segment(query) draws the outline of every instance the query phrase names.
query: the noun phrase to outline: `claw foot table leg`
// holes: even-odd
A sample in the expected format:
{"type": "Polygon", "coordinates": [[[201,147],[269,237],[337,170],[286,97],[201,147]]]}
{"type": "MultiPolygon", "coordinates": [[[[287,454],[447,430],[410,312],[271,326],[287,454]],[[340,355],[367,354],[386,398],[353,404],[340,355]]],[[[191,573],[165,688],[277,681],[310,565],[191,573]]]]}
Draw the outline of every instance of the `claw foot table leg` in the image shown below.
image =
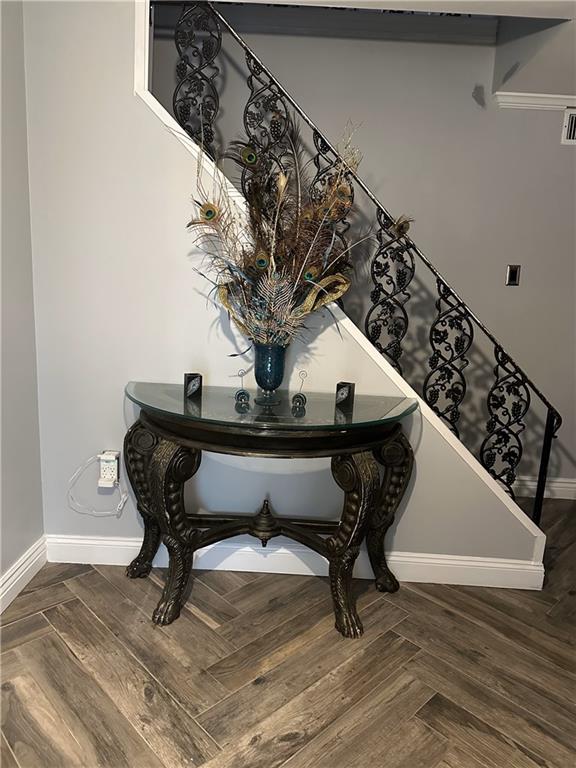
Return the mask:
{"type": "Polygon", "coordinates": [[[152,563],[159,547],[161,536],[160,527],[154,518],[141,511],[144,523],[144,536],[140,551],[136,558],[126,567],[126,575],[130,578],[143,578],[149,575],[152,567],[152,563]]]}
{"type": "Polygon", "coordinates": [[[158,438],[138,420],[129,430],[124,441],[124,460],[129,480],[136,497],[138,510],[143,518],[144,526],[144,536],[139,555],[127,566],[126,575],[130,578],[142,578],[148,575],[152,567],[152,563],[160,544],[160,527],[152,510],[149,480],[149,466],[152,455],[158,443],[158,438]]]}
{"type": "Polygon", "coordinates": [[[368,524],[367,533],[367,549],[376,580],[376,588],[382,592],[394,592],[398,590],[399,583],[387,564],[385,552],[385,537],[387,531],[394,521],[395,513],[407,487],[413,468],[413,451],[399,425],[389,439],[379,448],[374,451],[375,458],[384,468],[384,475],[377,504],[368,524]]]}
{"type": "Polygon", "coordinates": [[[335,480],[345,493],[344,507],[337,532],[327,540],[330,582],[336,620],[335,625],[337,629],[343,636],[353,638],[358,637],[364,632],[351,591],[352,574],[354,566],[370,515],[378,500],[379,488],[379,476],[378,467],[372,454],[368,452],[334,457],[332,461],[332,472],[335,480]]]}
{"type": "Polygon", "coordinates": [[[153,621],[158,624],[169,624],[179,616],[184,592],[191,572],[197,530],[191,526],[190,518],[185,515],[183,494],[185,482],[193,476],[200,466],[201,454],[199,450],[186,448],[153,433],[139,421],[129,430],[125,440],[124,455],[129,478],[138,502],[138,508],[143,517],[145,529],[141,551],[127,568],[127,575],[131,578],[146,577],[149,573],[161,539],[168,549],[169,557],[168,577],[159,603],[153,614],[153,621]]]}
{"type": "Polygon", "coordinates": [[[185,545],[173,537],[164,535],[163,541],[169,551],[169,567],[168,574],[161,599],[153,613],[153,622],[162,625],[171,624],[180,614],[183,594],[190,576],[193,559],[193,548],[185,545]]]}

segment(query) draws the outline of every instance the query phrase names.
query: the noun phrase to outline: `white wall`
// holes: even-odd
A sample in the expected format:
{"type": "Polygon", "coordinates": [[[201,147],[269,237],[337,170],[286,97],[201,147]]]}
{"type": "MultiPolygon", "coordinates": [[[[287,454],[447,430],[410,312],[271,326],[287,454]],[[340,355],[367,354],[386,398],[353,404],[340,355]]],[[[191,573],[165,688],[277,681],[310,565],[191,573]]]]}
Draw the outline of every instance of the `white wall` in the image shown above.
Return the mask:
{"type": "Polygon", "coordinates": [[[545,94],[555,94],[576,97],[576,22],[510,18],[500,20],[494,70],[494,91],[545,94]]]}
{"type": "MultiPolygon", "coordinates": [[[[563,415],[564,423],[551,457],[550,476],[576,479],[576,226],[576,150],[560,144],[561,113],[499,109],[491,96],[495,50],[493,46],[345,38],[347,30],[327,38],[313,15],[298,9],[283,10],[284,34],[256,34],[245,31],[257,23],[259,29],[274,23],[274,9],[247,8],[230,10],[229,17],[240,18],[245,39],[329,138],[337,142],[349,118],[358,127],[354,138],[364,157],[359,173],[390,211],[414,216],[413,239],[563,415]],[[506,264],[522,264],[520,287],[505,287],[506,264]],[[304,27],[310,21],[308,36],[293,32],[304,27]]],[[[494,365],[493,350],[478,336],[466,374],[471,382],[460,423],[464,433],[482,435],[474,426],[486,422],[485,408],[474,395],[481,391],[485,396],[494,365]]],[[[225,138],[241,130],[241,116],[248,90],[232,65],[224,66],[223,116],[220,122],[225,138]]],[[[153,89],[165,104],[171,104],[174,79],[174,48],[172,40],[161,40],[155,48],[153,89]]],[[[527,423],[525,455],[519,473],[535,477],[545,414],[533,399],[535,419],[527,423]]],[[[409,311],[433,317],[434,284],[425,269],[418,269],[409,311]]],[[[427,372],[428,344],[427,327],[413,322],[407,341],[421,381],[427,372]]],[[[357,290],[357,300],[348,304],[360,324],[368,307],[370,282],[368,278],[357,290]]],[[[324,15],[336,14],[329,27],[346,26],[347,12],[325,10],[324,15]]],[[[472,436],[471,442],[477,450],[480,442],[472,436]]]]}
{"type": "Polygon", "coordinates": [[[43,534],[37,391],[30,224],[22,12],[22,2],[5,2],[1,4],[2,126],[2,464],[1,575],[5,573],[43,534]]]}
{"type": "MultiPolygon", "coordinates": [[[[31,196],[45,517],[47,534],[94,536],[137,536],[141,529],[131,500],[121,519],[80,517],[66,506],[67,480],[80,462],[103,448],[120,448],[124,432],[135,416],[133,407],[123,399],[123,387],[128,380],[181,381],[184,370],[203,370],[208,384],[237,383],[236,374],[243,361],[228,356],[242,344],[202,294],[206,287],[186,257],[191,245],[184,228],[196,170],[190,155],[133,92],[134,9],[131,3],[30,2],[25,5],[31,196]]],[[[393,539],[395,550],[531,559],[540,555],[543,536],[463,459],[455,455],[451,438],[438,434],[420,414],[411,420],[411,436],[417,451],[416,477],[393,539]]],[[[190,494],[204,507],[255,510],[267,492],[278,511],[332,515],[341,498],[328,473],[325,463],[251,461],[206,455],[190,494]],[[262,473],[274,466],[276,474],[262,473]],[[284,474],[289,466],[291,484],[284,474]]],[[[318,316],[308,343],[291,349],[293,377],[305,365],[310,388],[331,390],[338,379],[354,379],[363,392],[397,392],[397,387],[348,332],[341,340],[334,326],[318,316]]],[[[88,502],[94,500],[94,477],[90,485],[79,485],[78,492],[88,502]]],[[[101,506],[110,502],[105,498],[94,501],[101,506]]]]}

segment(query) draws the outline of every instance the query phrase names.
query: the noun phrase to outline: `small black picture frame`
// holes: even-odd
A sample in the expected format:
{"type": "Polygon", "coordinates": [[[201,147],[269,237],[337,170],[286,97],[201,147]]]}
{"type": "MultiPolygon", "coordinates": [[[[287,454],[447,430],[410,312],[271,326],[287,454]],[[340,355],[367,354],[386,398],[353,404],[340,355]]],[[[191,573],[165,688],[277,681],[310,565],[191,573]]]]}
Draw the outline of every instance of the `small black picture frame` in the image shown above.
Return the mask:
{"type": "Polygon", "coordinates": [[[198,373],[184,373],[184,396],[185,400],[200,400],[202,395],[202,375],[198,373]]]}
{"type": "Polygon", "coordinates": [[[335,423],[340,424],[349,423],[352,417],[354,405],[355,384],[351,382],[338,382],[336,387],[335,408],[335,423]]]}
{"type": "Polygon", "coordinates": [[[336,406],[344,411],[353,410],[355,389],[355,383],[349,382],[338,382],[336,386],[336,406]]]}

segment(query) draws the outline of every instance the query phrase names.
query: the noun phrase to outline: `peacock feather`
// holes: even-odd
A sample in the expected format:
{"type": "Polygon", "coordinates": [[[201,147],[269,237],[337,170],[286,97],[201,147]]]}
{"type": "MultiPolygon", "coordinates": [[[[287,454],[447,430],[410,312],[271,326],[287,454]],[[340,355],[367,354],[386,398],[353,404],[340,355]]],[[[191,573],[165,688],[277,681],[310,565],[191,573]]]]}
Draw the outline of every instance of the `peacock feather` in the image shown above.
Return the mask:
{"type": "MultiPolygon", "coordinates": [[[[286,345],[301,331],[309,313],[341,297],[349,287],[352,267],[351,254],[355,244],[347,244],[338,228],[341,221],[353,212],[353,192],[350,175],[357,168],[360,158],[348,139],[321,185],[313,184],[310,175],[311,162],[307,157],[297,124],[292,118],[281,144],[272,152],[243,141],[232,142],[222,157],[232,160],[241,172],[247,207],[248,223],[230,198],[230,190],[217,180],[209,190],[198,180],[198,194],[193,200],[194,212],[188,227],[205,256],[201,274],[209,274],[218,297],[242,333],[257,343],[286,345]]],[[[404,217],[396,223],[399,231],[410,225],[404,217]]]]}

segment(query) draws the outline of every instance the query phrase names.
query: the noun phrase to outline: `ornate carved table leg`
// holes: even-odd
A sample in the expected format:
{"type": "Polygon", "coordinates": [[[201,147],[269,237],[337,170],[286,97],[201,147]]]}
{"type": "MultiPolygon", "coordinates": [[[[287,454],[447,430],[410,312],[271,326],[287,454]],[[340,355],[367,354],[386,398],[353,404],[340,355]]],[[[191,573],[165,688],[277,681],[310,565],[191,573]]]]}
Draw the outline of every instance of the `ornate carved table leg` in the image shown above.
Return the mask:
{"type": "Polygon", "coordinates": [[[353,568],[371,514],[378,500],[379,488],[379,476],[378,467],[371,453],[363,452],[357,454],[333,457],[332,462],[332,473],[337,483],[345,492],[344,507],[337,532],[327,540],[327,554],[329,561],[329,573],[336,620],[335,627],[346,637],[359,637],[364,631],[351,594],[351,585],[353,568]]]}
{"type": "Polygon", "coordinates": [[[195,474],[200,465],[201,451],[183,447],[169,440],[160,438],[151,458],[149,466],[149,476],[152,507],[155,511],[162,534],[162,539],[169,552],[169,571],[161,599],[153,614],[153,621],[158,624],[169,624],[180,615],[183,594],[189,578],[198,531],[193,526],[190,518],[186,516],[184,506],[184,483],[195,474]]]}
{"type": "Polygon", "coordinates": [[[397,425],[395,430],[384,444],[373,452],[376,460],[384,466],[384,475],[377,505],[369,521],[367,533],[367,547],[372,567],[376,577],[376,588],[383,592],[396,592],[399,587],[398,581],[390,570],[386,561],[384,540],[387,531],[394,521],[396,510],[404,494],[412,472],[413,464],[413,454],[411,446],[402,431],[401,425],[397,425]]]}
{"type": "Polygon", "coordinates": [[[150,489],[148,481],[148,467],[150,459],[158,441],[155,435],[147,429],[141,422],[137,421],[129,430],[124,441],[124,458],[129,479],[137,500],[137,507],[143,519],[144,525],[144,537],[140,552],[127,568],[126,573],[128,577],[133,578],[146,577],[150,572],[153,560],[159,547],[161,534],[159,525],[152,511],[150,501],[150,489]]]}
{"type": "Polygon", "coordinates": [[[124,446],[125,461],[129,478],[137,499],[138,509],[143,517],[145,529],[141,551],[127,568],[127,575],[132,578],[148,576],[162,537],[169,553],[169,572],[161,599],[153,615],[153,622],[160,624],[170,624],[180,613],[182,596],[190,575],[197,532],[185,514],[183,498],[184,483],[195,474],[201,462],[201,451],[186,448],[155,434],[139,420],[132,427],[126,435],[124,446]]]}

